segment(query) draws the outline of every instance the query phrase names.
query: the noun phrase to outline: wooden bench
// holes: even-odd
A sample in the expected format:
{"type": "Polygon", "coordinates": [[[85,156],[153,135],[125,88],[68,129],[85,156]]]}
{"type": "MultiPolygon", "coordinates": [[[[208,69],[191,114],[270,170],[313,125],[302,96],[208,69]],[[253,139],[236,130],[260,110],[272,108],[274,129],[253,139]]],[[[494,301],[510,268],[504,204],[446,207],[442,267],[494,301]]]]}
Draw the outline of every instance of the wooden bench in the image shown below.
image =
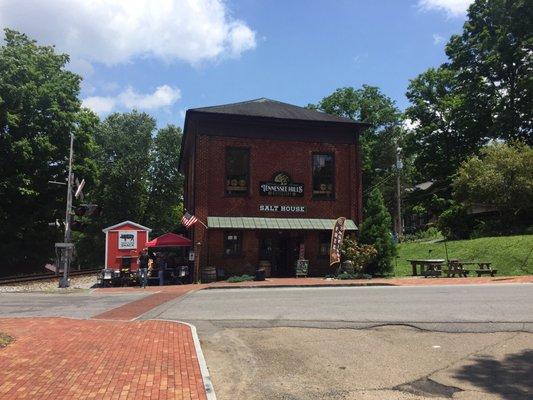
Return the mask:
{"type": "Polygon", "coordinates": [[[476,272],[479,278],[480,276],[484,274],[490,274],[493,278],[497,272],[497,270],[492,268],[490,262],[478,262],[478,269],[476,269],[476,272]]]}
{"type": "Polygon", "coordinates": [[[448,270],[444,272],[448,273],[448,277],[453,276],[456,274],[466,277],[470,270],[466,269],[465,270],[465,266],[472,265],[477,267],[476,271],[478,278],[485,274],[490,274],[493,278],[497,271],[497,270],[492,268],[490,262],[478,261],[470,261],[450,260],[448,264],[448,270]]]}

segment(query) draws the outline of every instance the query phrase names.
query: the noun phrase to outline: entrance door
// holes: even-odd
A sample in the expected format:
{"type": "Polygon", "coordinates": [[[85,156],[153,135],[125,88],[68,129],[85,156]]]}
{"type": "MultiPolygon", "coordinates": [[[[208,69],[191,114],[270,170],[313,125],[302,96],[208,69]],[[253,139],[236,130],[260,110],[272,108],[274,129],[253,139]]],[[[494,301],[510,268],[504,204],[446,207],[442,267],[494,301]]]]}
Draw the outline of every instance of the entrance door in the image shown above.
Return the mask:
{"type": "Polygon", "coordinates": [[[261,258],[271,261],[272,267],[272,275],[276,277],[291,277],[295,275],[295,265],[299,255],[299,246],[303,239],[301,236],[289,231],[279,231],[275,232],[269,233],[261,239],[261,258]]]}

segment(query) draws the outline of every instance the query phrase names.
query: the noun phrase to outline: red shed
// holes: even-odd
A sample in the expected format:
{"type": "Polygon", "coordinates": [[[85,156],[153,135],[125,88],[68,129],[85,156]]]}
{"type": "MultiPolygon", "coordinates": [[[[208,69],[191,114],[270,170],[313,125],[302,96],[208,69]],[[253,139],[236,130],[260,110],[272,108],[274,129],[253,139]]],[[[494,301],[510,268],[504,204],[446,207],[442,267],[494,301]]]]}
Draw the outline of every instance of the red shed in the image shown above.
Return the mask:
{"type": "Polygon", "coordinates": [[[103,229],[106,236],[105,259],[105,268],[118,269],[122,267],[131,266],[133,271],[137,269],[137,258],[141,250],[145,247],[146,243],[149,239],[149,233],[151,229],[131,221],[125,221],[103,229]]]}

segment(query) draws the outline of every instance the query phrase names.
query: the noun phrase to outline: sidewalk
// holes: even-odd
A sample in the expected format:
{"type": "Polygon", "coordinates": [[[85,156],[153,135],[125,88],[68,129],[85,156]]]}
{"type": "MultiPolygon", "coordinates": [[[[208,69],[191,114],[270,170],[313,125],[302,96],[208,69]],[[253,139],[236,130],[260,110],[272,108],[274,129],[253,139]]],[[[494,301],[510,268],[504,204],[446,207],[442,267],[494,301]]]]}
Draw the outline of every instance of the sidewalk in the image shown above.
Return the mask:
{"type": "Polygon", "coordinates": [[[351,280],[329,280],[322,278],[269,278],[264,281],[250,281],[235,283],[231,283],[223,281],[208,284],[200,289],[242,288],[265,287],[319,287],[352,286],[420,286],[451,285],[486,284],[521,283],[533,283],[533,275],[525,276],[491,277],[445,278],[430,278],[418,277],[390,278],[386,279],[382,278],[351,280]]]}
{"type": "Polygon", "coordinates": [[[14,342],[0,351],[0,400],[27,399],[132,399],[149,398],[154,399],[207,400],[207,396],[191,327],[185,324],[163,321],[124,322],[116,321],[74,320],[60,318],[12,318],[0,320],[0,330],[15,338],[14,342]]]}
{"type": "Polygon", "coordinates": [[[102,319],[128,321],[136,318],[154,308],[164,303],[191,292],[205,288],[206,285],[181,285],[177,286],[152,286],[144,289],[132,287],[118,288],[106,288],[96,289],[100,292],[120,292],[139,291],[153,293],[140,299],[110,310],[98,315],[94,316],[93,319],[102,319]]]}

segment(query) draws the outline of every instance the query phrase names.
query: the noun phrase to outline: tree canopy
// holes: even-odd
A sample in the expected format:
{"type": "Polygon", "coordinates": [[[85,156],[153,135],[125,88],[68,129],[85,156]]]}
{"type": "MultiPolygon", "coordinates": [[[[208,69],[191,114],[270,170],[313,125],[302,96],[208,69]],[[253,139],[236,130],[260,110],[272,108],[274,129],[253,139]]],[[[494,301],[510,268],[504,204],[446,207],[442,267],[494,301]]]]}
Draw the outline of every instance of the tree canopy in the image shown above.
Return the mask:
{"type": "Polygon", "coordinates": [[[507,214],[515,215],[532,208],[533,190],[533,148],[522,143],[518,142],[513,144],[493,143],[483,148],[480,156],[473,156],[462,163],[453,181],[454,197],[459,201],[467,205],[481,204],[490,205],[507,214]]]}
{"type": "Polygon", "coordinates": [[[389,179],[394,170],[396,151],[396,147],[403,145],[403,116],[396,106],[393,100],[381,92],[379,88],[373,86],[363,85],[359,90],[351,87],[340,88],[331,94],[325,97],[316,105],[311,104],[307,107],[328,113],[345,117],[369,124],[368,128],[364,130],[360,137],[360,141],[362,160],[363,187],[366,189],[364,198],[376,184],[382,188],[387,203],[390,209],[393,209],[394,189],[394,180],[389,179]]]}
{"type": "MultiPolygon", "coordinates": [[[[62,241],[63,225],[59,228],[48,226],[52,221],[64,221],[66,186],[48,183],[52,181],[66,183],[70,134],[74,133],[74,175],[80,179],[85,179],[85,202],[98,204],[103,210],[100,216],[76,218],[82,231],[74,232],[79,262],[87,266],[99,265],[103,259],[103,236],[100,229],[122,220],[132,219],[151,226],[157,234],[175,229],[179,225],[182,197],[182,178],[177,169],[181,139],[181,129],[171,125],[158,130],[154,119],[147,114],[136,112],[112,114],[102,122],[91,110],[81,108],[79,97],[81,77],[64,68],[70,59],[66,54],[58,54],[52,46],[41,46],[23,34],[12,30],[5,30],[5,43],[0,48],[0,199],[0,250],[4,257],[1,274],[20,273],[26,270],[41,270],[47,259],[54,257],[54,242],[62,241]]],[[[82,203],[76,200],[75,207],[82,203]]]]}
{"type": "Polygon", "coordinates": [[[82,172],[88,181],[93,179],[95,164],[89,159],[95,145],[89,132],[95,118],[92,113],[80,109],[79,93],[81,77],[64,68],[70,57],[64,54],[57,54],[52,47],[40,46],[23,34],[10,30],[5,30],[5,43],[0,49],[0,196],[0,222],[2,226],[0,233],[0,251],[8,262],[3,268],[13,265],[20,266],[35,264],[42,266],[46,260],[46,255],[53,254],[53,243],[59,236],[48,227],[48,223],[64,216],[65,187],[49,184],[50,180],[65,182],[68,157],[70,132],[75,133],[76,167],[75,172],[82,172]]]}
{"type": "Polygon", "coordinates": [[[533,79],[531,73],[533,69],[533,34],[531,28],[533,24],[533,13],[530,3],[524,0],[477,0],[470,6],[462,35],[453,35],[445,48],[449,61],[438,68],[430,68],[411,81],[406,95],[411,103],[405,113],[413,122],[415,127],[409,140],[408,151],[415,156],[415,163],[420,179],[429,179],[451,181],[451,177],[465,158],[478,153],[481,148],[491,140],[522,140],[531,145],[533,141],[532,127],[533,115],[533,79]]]}

